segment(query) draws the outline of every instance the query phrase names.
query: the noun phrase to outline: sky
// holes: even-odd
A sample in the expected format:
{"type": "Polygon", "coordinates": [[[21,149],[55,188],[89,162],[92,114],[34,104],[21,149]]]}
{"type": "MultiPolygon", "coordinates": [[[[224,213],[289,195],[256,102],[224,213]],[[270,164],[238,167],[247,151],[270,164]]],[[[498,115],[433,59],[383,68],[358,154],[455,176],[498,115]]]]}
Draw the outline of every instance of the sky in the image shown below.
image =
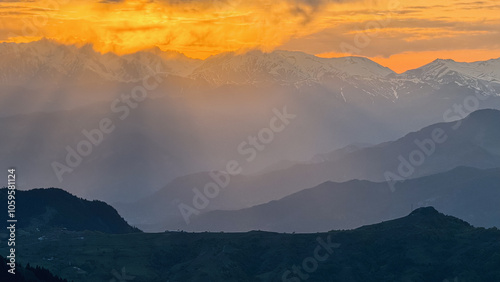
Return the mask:
{"type": "Polygon", "coordinates": [[[500,57],[500,2],[496,0],[476,1],[472,0],[251,0],[77,0],[0,0],[0,42],[26,42],[35,41],[45,37],[66,44],[92,44],[96,51],[122,54],[131,53],[157,46],[161,49],[180,52],[189,57],[202,59],[227,51],[244,52],[255,48],[268,52],[276,49],[301,51],[323,57],[336,57],[350,55],[365,56],[398,72],[419,67],[438,58],[469,62],[500,57]]]}

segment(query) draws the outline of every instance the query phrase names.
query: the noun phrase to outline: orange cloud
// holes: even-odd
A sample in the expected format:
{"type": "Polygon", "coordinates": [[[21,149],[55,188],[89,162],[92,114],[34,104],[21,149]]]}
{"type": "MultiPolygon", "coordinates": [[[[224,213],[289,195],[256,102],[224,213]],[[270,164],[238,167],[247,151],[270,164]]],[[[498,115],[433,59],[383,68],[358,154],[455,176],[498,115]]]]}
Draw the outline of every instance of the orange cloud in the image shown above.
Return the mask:
{"type": "Polygon", "coordinates": [[[476,49],[472,50],[444,50],[434,51],[412,52],[407,52],[394,55],[388,58],[378,57],[370,58],[380,64],[390,68],[396,72],[401,73],[410,69],[414,69],[431,62],[438,58],[443,59],[452,59],[461,62],[467,62],[482,61],[494,58],[500,58],[500,49],[493,50],[476,49]]]}
{"type": "Polygon", "coordinates": [[[192,57],[201,58],[227,51],[243,51],[254,49],[269,51],[276,48],[332,56],[342,53],[370,57],[394,66],[398,70],[404,69],[403,64],[397,65],[392,61],[408,54],[416,55],[421,52],[434,52],[452,55],[448,50],[490,50],[489,54],[498,57],[500,28],[500,7],[495,0],[485,0],[480,2],[473,0],[450,1],[420,0],[409,1],[395,0],[259,0],[252,1],[236,0],[192,0],[188,1],[170,0],[75,0],[36,0],[15,2],[0,2],[0,42],[27,42],[46,37],[62,43],[81,45],[91,43],[97,51],[124,54],[157,46],[164,50],[178,51],[192,57]]]}
{"type": "MultiPolygon", "coordinates": [[[[129,0],[111,3],[80,1],[57,5],[35,17],[16,15],[10,16],[3,22],[9,22],[10,36],[3,35],[4,41],[23,42],[36,38],[47,37],[63,43],[78,44],[92,43],[97,50],[103,52],[129,53],[155,46],[165,49],[179,51],[193,57],[204,57],[222,52],[258,48],[264,50],[271,50],[293,36],[299,36],[321,29],[316,22],[322,18],[314,15],[319,12],[318,5],[328,5],[319,1],[312,4],[307,1],[291,1],[287,0],[275,1],[258,0],[254,1],[166,1],[160,2],[154,1],[129,0]],[[25,28],[18,28],[24,24],[25,28]]],[[[22,8],[33,8],[43,4],[40,0],[32,3],[23,3],[22,8]]],[[[7,10],[7,5],[0,5],[0,9],[7,10]]]]}

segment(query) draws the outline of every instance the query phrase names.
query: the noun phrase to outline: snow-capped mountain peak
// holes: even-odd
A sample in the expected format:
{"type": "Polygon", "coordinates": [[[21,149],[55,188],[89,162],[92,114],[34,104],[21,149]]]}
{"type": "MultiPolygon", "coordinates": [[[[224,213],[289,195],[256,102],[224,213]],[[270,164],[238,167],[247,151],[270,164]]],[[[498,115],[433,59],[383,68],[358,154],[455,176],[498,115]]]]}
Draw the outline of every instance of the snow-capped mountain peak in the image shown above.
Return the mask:
{"type": "Polygon", "coordinates": [[[339,69],[344,73],[348,74],[352,76],[371,77],[385,77],[391,74],[395,74],[395,72],[388,68],[380,65],[377,63],[367,58],[363,57],[356,57],[351,56],[347,57],[335,58],[327,59],[333,64],[331,65],[339,69]]]}
{"type": "Polygon", "coordinates": [[[454,92],[456,87],[463,87],[473,91],[496,95],[500,92],[500,58],[481,62],[463,63],[447,59],[438,59],[422,67],[399,74],[367,58],[359,57],[323,58],[301,52],[277,50],[269,53],[256,50],[243,53],[228,52],[219,54],[202,61],[189,58],[180,53],[153,48],[127,55],[119,55],[112,53],[101,54],[95,51],[91,44],[80,47],[60,44],[51,40],[43,39],[36,42],[18,44],[12,43],[0,43],[0,81],[6,85],[58,85],[62,83],[92,83],[105,81],[116,82],[137,82],[159,69],[162,75],[173,75],[185,78],[182,83],[191,83],[195,85],[210,85],[215,88],[225,85],[278,86],[293,87],[300,90],[304,87],[315,87],[345,102],[364,100],[372,103],[376,97],[393,102],[401,97],[418,93],[431,93],[447,87],[454,92]]]}
{"type": "Polygon", "coordinates": [[[101,79],[105,81],[130,82],[138,81],[149,75],[159,67],[164,74],[173,74],[181,76],[186,76],[201,63],[201,60],[190,59],[180,54],[174,54],[157,50],[153,52],[144,51],[122,56],[111,53],[102,54],[94,51],[93,46],[89,44],[79,47],[71,45],[64,45],[48,39],[42,39],[35,42],[18,44],[14,43],[0,43],[0,81],[11,84],[40,81],[41,82],[50,81],[54,79],[66,81],[68,77],[79,81],[101,79]]]}
{"type": "Polygon", "coordinates": [[[255,50],[243,54],[227,53],[217,55],[209,58],[198,68],[193,73],[191,77],[197,79],[203,79],[214,85],[231,84],[254,84],[262,82],[274,82],[282,84],[288,84],[301,85],[305,84],[318,83],[324,78],[333,76],[345,78],[348,77],[367,78],[381,78],[395,72],[366,58],[358,57],[328,58],[322,58],[300,52],[279,50],[268,53],[255,50]]]}
{"type": "Polygon", "coordinates": [[[420,76],[423,80],[434,79],[438,79],[453,74],[471,78],[478,79],[489,82],[495,82],[500,83],[500,58],[486,61],[471,62],[473,63],[457,62],[450,59],[437,59],[432,62],[417,69],[408,71],[405,73],[407,74],[420,76]]]}

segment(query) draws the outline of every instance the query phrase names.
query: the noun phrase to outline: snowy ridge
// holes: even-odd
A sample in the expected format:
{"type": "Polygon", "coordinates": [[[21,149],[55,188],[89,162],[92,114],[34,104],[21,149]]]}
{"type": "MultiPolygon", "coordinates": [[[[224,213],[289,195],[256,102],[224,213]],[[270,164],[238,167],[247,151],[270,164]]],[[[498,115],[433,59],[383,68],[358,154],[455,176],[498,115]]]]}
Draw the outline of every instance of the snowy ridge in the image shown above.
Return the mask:
{"type": "Polygon", "coordinates": [[[190,59],[182,55],[172,54],[158,50],[138,52],[133,54],[121,56],[111,53],[101,54],[94,51],[92,45],[86,45],[80,48],[69,45],[62,45],[46,39],[30,43],[0,43],[0,81],[4,83],[22,83],[28,81],[38,80],[42,81],[51,79],[62,80],[72,78],[81,81],[86,79],[91,80],[101,79],[107,81],[130,82],[138,81],[151,74],[158,69],[167,74],[173,74],[181,76],[185,76],[200,64],[200,60],[190,59]]]}
{"type": "Polygon", "coordinates": [[[462,87],[466,87],[490,95],[498,95],[500,92],[500,59],[493,59],[486,61],[482,61],[470,63],[459,62],[449,59],[438,59],[430,63],[414,70],[410,70],[398,76],[400,79],[413,81],[422,84],[426,84],[437,90],[444,85],[454,84],[462,87]]]}
{"type": "Polygon", "coordinates": [[[94,51],[91,45],[80,47],[64,45],[45,39],[36,42],[16,44],[12,43],[0,43],[0,82],[6,85],[22,85],[42,83],[98,83],[103,81],[120,82],[136,82],[155,72],[183,77],[190,82],[200,82],[215,88],[226,85],[247,85],[260,86],[273,85],[290,86],[299,89],[303,87],[319,87],[346,103],[356,100],[372,101],[377,97],[394,102],[402,97],[435,91],[447,87],[463,87],[491,95],[500,94],[500,58],[481,62],[465,63],[439,59],[419,68],[399,74],[366,58],[360,57],[322,58],[301,52],[279,50],[268,53],[252,51],[243,54],[223,53],[210,57],[203,61],[189,58],[180,53],[163,51],[158,48],[153,48],[135,53],[121,56],[111,53],[102,54],[94,51]]]}
{"type": "Polygon", "coordinates": [[[300,52],[284,51],[275,51],[271,53],[264,53],[260,51],[252,51],[245,54],[224,53],[207,59],[199,68],[195,69],[193,73],[190,77],[197,79],[203,79],[214,85],[233,84],[254,84],[264,82],[277,82],[283,84],[303,84],[320,83],[325,77],[332,76],[340,77],[344,78],[348,77],[367,78],[381,78],[395,72],[368,59],[359,57],[327,58],[321,58],[300,52]]]}
{"type": "Polygon", "coordinates": [[[420,77],[425,80],[435,79],[439,79],[449,75],[459,75],[466,76],[473,79],[479,79],[490,82],[500,83],[500,58],[496,59],[492,59],[487,61],[482,61],[470,63],[456,62],[450,59],[443,60],[439,58],[431,63],[414,70],[408,71],[409,74],[420,73],[420,77]]]}

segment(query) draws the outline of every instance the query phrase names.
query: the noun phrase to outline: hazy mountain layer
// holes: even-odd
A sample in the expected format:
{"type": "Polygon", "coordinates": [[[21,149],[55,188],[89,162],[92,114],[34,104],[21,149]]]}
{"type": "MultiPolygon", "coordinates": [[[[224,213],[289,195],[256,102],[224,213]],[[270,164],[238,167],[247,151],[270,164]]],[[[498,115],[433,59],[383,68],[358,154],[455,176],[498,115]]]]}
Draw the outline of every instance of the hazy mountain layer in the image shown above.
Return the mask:
{"type": "Polygon", "coordinates": [[[351,151],[340,150],[329,159],[322,162],[300,163],[285,169],[257,175],[225,175],[218,172],[193,174],[177,178],[162,189],[151,196],[130,204],[116,204],[115,207],[131,222],[146,230],[154,230],[159,231],[167,229],[188,228],[183,218],[196,218],[199,214],[212,210],[240,209],[279,199],[304,189],[316,186],[326,181],[344,182],[354,179],[368,180],[377,182],[386,181],[383,190],[389,194],[405,180],[447,171],[459,166],[466,166],[484,169],[500,167],[500,129],[497,124],[500,119],[500,111],[492,110],[480,110],[457,122],[435,124],[406,135],[398,140],[351,151]],[[220,186],[217,196],[211,198],[205,195],[212,195],[212,185],[220,186]],[[189,216],[183,216],[181,209],[189,216]],[[184,205],[194,208],[194,212],[184,205]]]}
{"type": "Polygon", "coordinates": [[[325,231],[333,229],[349,229],[372,223],[386,220],[404,215],[412,208],[431,205],[447,214],[455,216],[466,220],[475,226],[484,227],[500,226],[500,213],[497,200],[500,196],[500,169],[482,170],[467,168],[458,168],[449,172],[408,180],[396,186],[396,191],[392,192],[388,187],[387,183],[378,183],[357,180],[341,183],[326,182],[316,187],[298,192],[277,201],[241,210],[231,211],[213,211],[193,218],[191,225],[180,224],[179,228],[192,231],[236,231],[261,230],[279,232],[310,232],[325,231]]]}
{"type": "MultiPolygon", "coordinates": [[[[353,57],[326,59],[299,52],[277,51],[269,53],[254,51],[243,54],[225,53],[202,61],[189,59],[179,54],[154,49],[123,56],[96,53],[91,46],[80,47],[60,45],[48,39],[25,44],[2,43],[0,65],[0,129],[10,137],[0,139],[1,166],[6,168],[14,166],[23,170],[25,176],[19,180],[23,187],[63,187],[80,196],[113,202],[120,201],[128,202],[150,195],[177,177],[197,172],[224,169],[229,161],[236,160],[242,167],[242,174],[251,174],[285,159],[300,163],[320,154],[355,143],[379,143],[397,138],[407,133],[437,122],[457,120],[480,108],[500,108],[498,81],[498,59],[474,63],[459,63],[447,60],[438,60],[418,69],[398,74],[365,58],[353,57]],[[283,130],[273,133],[273,138],[265,147],[239,146],[270,126],[275,110],[285,110],[297,117],[283,130]],[[103,120],[107,132],[100,135],[103,120]],[[249,158],[251,151],[259,152],[255,158],[249,158]]],[[[299,184],[307,184],[299,188],[311,187],[329,179],[319,177],[299,184]]],[[[248,202],[247,206],[257,203],[250,198],[248,202]]],[[[259,202],[275,199],[262,197],[259,202]]]]}

